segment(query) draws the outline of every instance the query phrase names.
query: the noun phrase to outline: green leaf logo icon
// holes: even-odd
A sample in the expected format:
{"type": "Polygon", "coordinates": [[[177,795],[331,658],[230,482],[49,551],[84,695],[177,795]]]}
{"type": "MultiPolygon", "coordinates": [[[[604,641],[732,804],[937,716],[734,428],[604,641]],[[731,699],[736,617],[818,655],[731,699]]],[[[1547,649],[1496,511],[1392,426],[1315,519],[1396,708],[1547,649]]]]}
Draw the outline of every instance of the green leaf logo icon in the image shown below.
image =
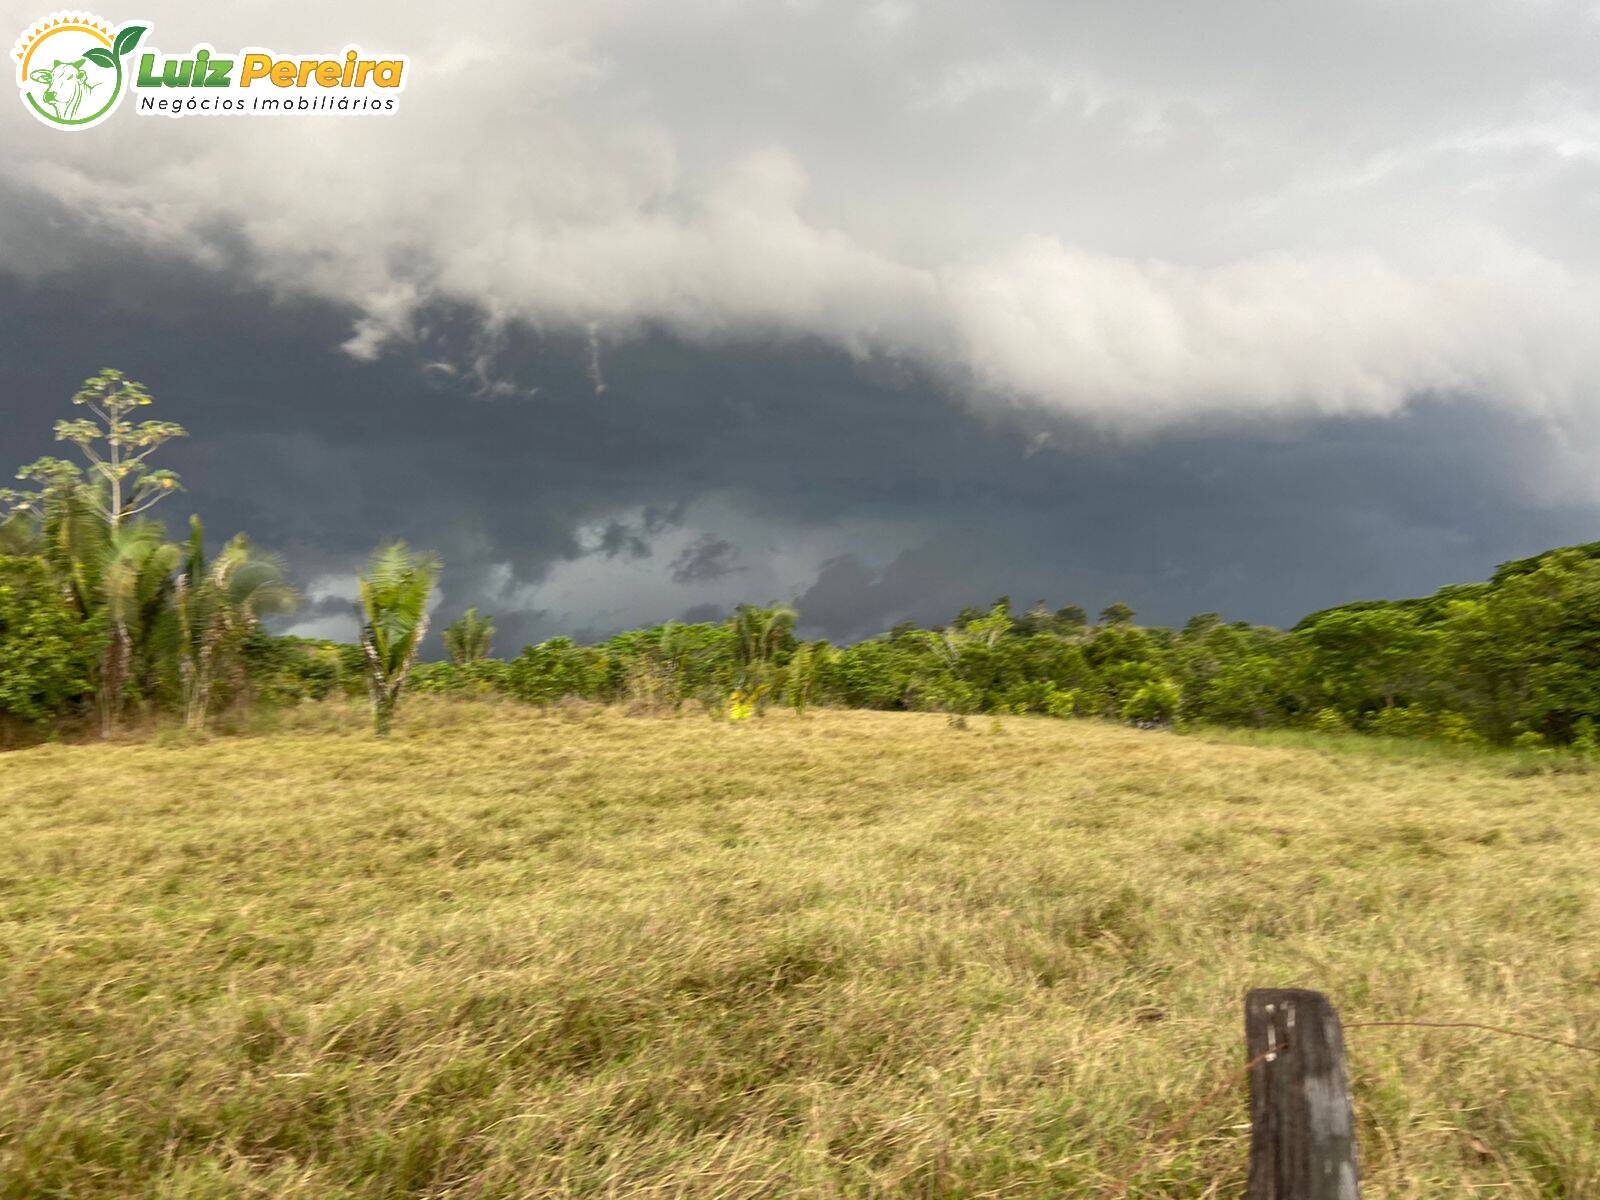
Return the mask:
{"type": "Polygon", "coordinates": [[[86,11],[62,11],[47,14],[28,28],[18,40],[13,54],[20,62],[18,81],[21,103],[32,116],[52,128],[71,131],[87,130],[105,120],[132,89],[135,48],[150,31],[148,20],[121,26],[86,11]]]}
{"type": "Polygon", "coordinates": [[[135,46],[146,31],[148,27],[142,26],[127,26],[116,35],[113,51],[116,57],[120,59],[128,54],[135,46]]]}

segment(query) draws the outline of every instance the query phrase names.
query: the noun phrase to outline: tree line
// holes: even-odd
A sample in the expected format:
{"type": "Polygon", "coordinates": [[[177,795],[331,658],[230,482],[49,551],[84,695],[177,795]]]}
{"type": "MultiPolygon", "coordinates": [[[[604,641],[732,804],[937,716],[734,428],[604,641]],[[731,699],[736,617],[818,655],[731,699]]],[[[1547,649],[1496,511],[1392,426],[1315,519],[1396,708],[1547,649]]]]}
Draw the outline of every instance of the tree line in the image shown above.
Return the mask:
{"type": "Polygon", "coordinates": [[[406,692],[498,696],[543,705],[571,697],[666,712],[690,705],[737,720],[778,705],[802,711],[812,705],[940,711],[959,723],[976,714],[1029,713],[1158,724],[1185,722],[1346,730],[1474,743],[1595,749],[1600,707],[1600,543],[1555,550],[1504,565],[1486,582],[1446,587],[1428,598],[1352,603],[1310,615],[1288,631],[1198,614],[1179,629],[1142,625],[1126,604],[1111,604],[1094,619],[1076,606],[1015,608],[1005,596],[929,629],[907,623],[851,646],[799,638],[797,612],[785,605],[742,605],[724,621],[662,624],[586,645],[558,637],[495,659],[493,621],[471,608],[442,632],[449,662],[417,664],[440,563],[397,542],[378,548],[361,576],[357,644],[271,636],[263,623],[296,603],[282,564],[238,534],[210,558],[196,518],[183,545],[144,513],[181,486],[175,474],[153,467],[151,454],[184,431],[170,422],[134,420],[150,396],[137,384],[110,370],[90,379],[74,400],[92,416],[58,423],[57,437],[78,447],[85,465],[44,457],[18,473],[33,488],[0,493],[12,513],[0,530],[0,716],[17,725],[95,719],[108,735],[129,710],[176,712],[195,730],[222,707],[365,694],[381,736],[406,692]]]}
{"type": "MultiPolygon", "coordinates": [[[[83,462],[43,456],[16,472],[24,488],[0,488],[0,718],[13,725],[58,722],[92,713],[103,737],[110,737],[129,710],[180,712],[189,729],[201,731],[214,710],[260,698],[261,664],[273,661],[264,619],[292,611],[299,601],[280,559],[259,549],[241,532],[208,557],[201,521],[192,516],[186,543],[171,542],[164,525],[144,514],[182,487],[178,475],[152,461],[163,445],[188,433],[174,422],[139,418],[152,399],[144,386],[109,368],[87,380],[71,401],[87,415],[56,422],[56,440],[75,446],[83,462]]],[[[378,548],[360,579],[358,674],[370,695],[376,731],[384,735],[427,628],[427,603],[439,570],[438,562],[395,543],[378,548]]]]}

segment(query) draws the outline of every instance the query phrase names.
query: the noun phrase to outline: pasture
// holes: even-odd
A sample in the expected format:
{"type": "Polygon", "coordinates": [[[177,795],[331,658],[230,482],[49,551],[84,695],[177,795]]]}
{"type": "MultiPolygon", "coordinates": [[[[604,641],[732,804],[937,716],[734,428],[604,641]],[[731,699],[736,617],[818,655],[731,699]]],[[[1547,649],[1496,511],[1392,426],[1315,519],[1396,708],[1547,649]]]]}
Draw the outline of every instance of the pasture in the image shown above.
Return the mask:
{"type": "MultiPolygon", "coordinates": [[[[163,732],[108,745],[45,745],[0,758],[0,1198],[634,1197],[1217,1197],[1239,1195],[1245,1162],[1243,1084],[1181,1121],[1242,1062],[1241,995],[1252,985],[1304,985],[1327,991],[1346,1019],[1477,1020],[1590,1043],[1600,1041],[1600,775],[1539,771],[1536,759],[1302,736],[1294,742],[1145,732],[1098,722],[1016,717],[955,730],[939,715],[827,710],[730,724],[700,716],[640,717],[589,705],[534,708],[417,698],[378,742],[364,708],[308,703],[253,734],[198,741],[163,732]]],[[[1351,1029],[1348,1043],[1367,1197],[1600,1196],[1600,1060],[1578,1052],[1459,1030],[1351,1029]]]]}

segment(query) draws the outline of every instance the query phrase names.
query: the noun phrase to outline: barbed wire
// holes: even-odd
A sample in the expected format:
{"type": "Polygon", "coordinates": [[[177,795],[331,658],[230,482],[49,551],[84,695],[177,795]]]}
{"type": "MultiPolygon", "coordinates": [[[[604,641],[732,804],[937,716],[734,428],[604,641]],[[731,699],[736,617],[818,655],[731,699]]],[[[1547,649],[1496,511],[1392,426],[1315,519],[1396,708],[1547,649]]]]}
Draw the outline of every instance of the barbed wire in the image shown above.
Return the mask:
{"type": "Polygon", "coordinates": [[[1511,1037],[1531,1040],[1590,1053],[1600,1054],[1600,1046],[1593,1046],[1534,1033],[1474,1022],[1445,1022],[1423,1021],[1375,1020],[1343,1023],[1343,1029],[1372,1028],[1406,1028],[1465,1029],[1489,1032],[1511,1037]]]}

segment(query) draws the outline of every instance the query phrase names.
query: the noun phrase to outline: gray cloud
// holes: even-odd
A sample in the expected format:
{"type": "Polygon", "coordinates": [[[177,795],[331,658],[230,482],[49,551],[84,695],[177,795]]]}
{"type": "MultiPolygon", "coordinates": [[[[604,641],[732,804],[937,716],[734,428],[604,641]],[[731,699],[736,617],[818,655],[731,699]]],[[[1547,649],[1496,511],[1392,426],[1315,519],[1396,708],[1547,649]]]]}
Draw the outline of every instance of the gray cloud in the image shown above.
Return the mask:
{"type": "MultiPolygon", "coordinates": [[[[119,114],[116,138],[47,138],[20,120],[0,126],[10,177],[61,211],[204,266],[236,265],[276,291],[338,302],[347,313],[336,337],[358,359],[428,338],[439,305],[465,305],[490,341],[514,320],[586,343],[590,398],[609,399],[611,347],[662,329],[706,345],[775,338],[909,364],[967,402],[1005,413],[1019,405],[1131,430],[1267,415],[1393,415],[1419,392],[1477,397],[1591,436],[1599,372],[1600,254],[1589,234],[1600,153],[1592,5],[1554,0],[1537,4],[1223,3],[1178,8],[1152,0],[1116,5],[1010,0],[985,5],[691,0],[671,4],[480,4],[463,20],[376,4],[233,10],[155,3],[153,43],[394,44],[412,54],[417,73],[395,118],[338,122],[163,120],[119,114]]],[[[0,251],[18,270],[53,271],[55,254],[6,238],[0,251]]],[[[528,382],[467,367],[481,387],[527,388],[528,382]]]]}
{"type": "Polygon", "coordinates": [[[464,357],[475,343],[471,320],[443,308],[429,311],[430,343],[367,365],[352,362],[324,336],[346,309],[282,304],[223,279],[109,249],[86,267],[32,282],[0,275],[0,383],[8,457],[19,462],[51,448],[50,428],[84,374],[114,363],[151,385],[162,411],[193,432],[166,455],[190,490],[167,505],[174,524],[195,510],[218,539],[240,529],[285,554],[313,595],[309,632],[341,634],[354,570],[378,539],[401,535],[446,560],[436,624],[473,604],[496,615],[503,651],[556,633],[602,632],[676,616],[722,614],[738,601],[798,600],[807,631],[842,638],[874,633],[905,617],[931,623],[999,594],[1097,608],[1122,598],[1151,620],[1180,621],[1195,610],[1281,624],[1343,598],[1420,593],[1452,580],[1479,577],[1502,559],[1593,536],[1596,510],[1570,482],[1585,469],[1544,423],[1480,403],[1418,399],[1401,416],[1193,429],[1130,439],[1061,420],[1024,428],[988,420],[907,371],[873,372],[822,346],[702,349],[657,335],[615,349],[604,403],[595,402],[584,341],[508,329],[497,351],[497,367],[528,385],[514,396],[486,397],[475,383],[424,370],[426,362],[464,357]],[[674,563],[716,567],[674,579],[674,563]]]}
{"type": "Polygon", "coordinates": [[[731,542],[704,534],[689,545],[674,559],[670,571],[672,582],[686,584],[722,579],[741,570],[737,564],[738,550],[731,542]]]}
{"type": "Polygon", "coordinates": [[[607,558],[613,558],[623,554],[633,558],[644,558],[650,555],[650,545],[641,534],[635,532],[628,523],[614,519],[607,522],[601,532],[597,550],[607,558]]]}
{"type": "Polygon", "coordinates": [[[1205,610],[1280,624],[1344,598],[1419,593],[1545,546],[1594,537],[1600,250],[1591,219],[1600,175],[1600,78],[1594,71],[1595,10],[1577,3],[1123,4],[600,3],[481,6],[454,24],[396,7],[151,8],[154,44],[394,45],[419,66],[392,120],[215,122],[133,117],[73,138],[0,120],[0,422],[9,459],[40,454],[77,381],[104,364],[129,370],[195,435],[168,455],[190,486],[170,515],[199,511],[219,538],[241,528],[287,555],[314,598],[303,627],[337,634],[355,568],[378,539],[400,535],[445,557],[439,624],[472,603],[496,614],[503,651],[540,637],[727,612],[736,602],[798,599],[807,631],[847,638],[909,618],[932,623],[998,594],[1096,609],[1117,598],[1162,622],[1205,610]]]}

